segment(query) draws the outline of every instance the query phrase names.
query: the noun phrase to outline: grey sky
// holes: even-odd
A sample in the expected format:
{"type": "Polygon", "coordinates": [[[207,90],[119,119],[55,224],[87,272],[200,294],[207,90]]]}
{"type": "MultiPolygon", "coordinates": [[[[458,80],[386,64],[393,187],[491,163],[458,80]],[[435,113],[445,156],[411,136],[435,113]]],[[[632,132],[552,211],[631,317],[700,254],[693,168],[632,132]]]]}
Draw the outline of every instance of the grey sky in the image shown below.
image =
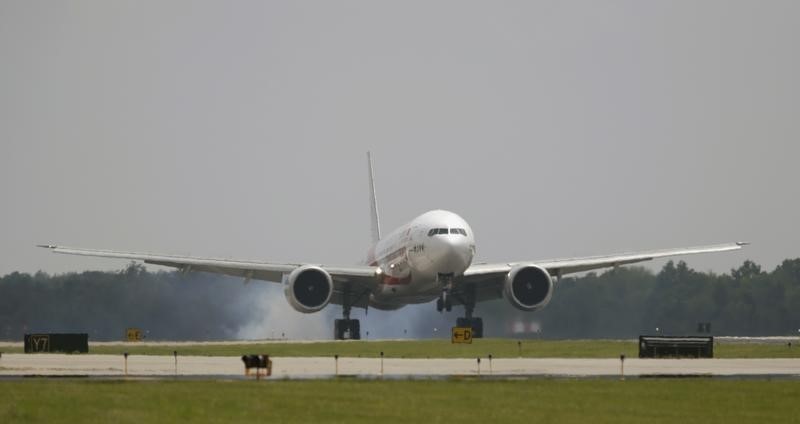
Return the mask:
{"type": "Polygon", "coordinates": [[[686,258],[692,267],[725,271],[749,257],[770,268],[784,258],[800,256],[797,240],[800,115],[800,1],[739,1],[309,2],[59,2],[1,1],[0,12],[0,272],[118,269],[126,262],[53,255],[32,245],[39,243],[258,259],[348,264],[361,260],[370,241],[364,151],[375,151],[377,185],[384,232],[431,208],[445,208],[461,214],[474,228],[482,261],[534,259],[744,240],[755,243],[744,252],[686,258]]]}

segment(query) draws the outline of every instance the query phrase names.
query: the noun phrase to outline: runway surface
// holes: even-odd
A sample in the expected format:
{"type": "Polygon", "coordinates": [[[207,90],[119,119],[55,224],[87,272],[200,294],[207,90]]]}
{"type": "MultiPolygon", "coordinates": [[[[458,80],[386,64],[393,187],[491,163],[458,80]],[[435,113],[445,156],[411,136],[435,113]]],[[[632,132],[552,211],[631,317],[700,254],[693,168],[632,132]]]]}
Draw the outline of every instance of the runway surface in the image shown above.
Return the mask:
{"type": "MultiPolygon", "coordinates": [[[[381,358],[338,358],[338,375],[373,377],[381,376],[419,378],[431,377],[489,375],[516,377],[547,376],[586,377],[620,376],[620,359],[515,358],[490,360],[481,357],[480,365],[476,359],[384,359],[381,373],[381,358]]],[[[624,361],[624,376],[778,376],[796,378],[800,377],[800,359],[645,359],[631,358],[624,361]]],[[[0,358],[0,377],[29,376],[92,376],[125,377],[125,361],[122,355],[4,354],[0,358]]],[[[171,376],[190,377],[210,376],[221,377],[240,377],[244,375],[244,367],[240,357],[179,356],[176,364],[174,356],[130,355],[127,361],[127,375],[141,377],[167,377],[171,376]]],[[[337,375],[337,366],[333,357],[298,358],[294,357],[273,357],[273,378],[329,378],[337,375]]]]}

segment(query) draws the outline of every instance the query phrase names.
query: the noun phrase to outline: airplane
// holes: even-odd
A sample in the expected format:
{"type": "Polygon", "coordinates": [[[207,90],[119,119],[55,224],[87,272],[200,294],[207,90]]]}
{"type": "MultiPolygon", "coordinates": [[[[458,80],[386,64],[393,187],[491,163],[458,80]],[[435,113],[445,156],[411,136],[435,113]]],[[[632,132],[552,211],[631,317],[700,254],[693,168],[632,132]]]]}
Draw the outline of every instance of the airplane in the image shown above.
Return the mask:
{"type": "Polygon", "coordinates": [[[184,273],[198,271],[243,277],[246,283],[253,279],[282,283],[288,304],[301,313],[316,313],[330,304],[342,305],[342,318],[334,321],[334,339],[360,339],[360,324],[358,319],[351,319],[352,308],[395,310],[409,304],[429,303],[435,300],[437,311],[450,311],[454,305],[463,305],[465,314],[455,322],[457,327],[471,327],[474,339],[484,337],[482,318],[473,316],[476,303],[503,297],[514,307],[523,311],[536,311],[546,306],[552,298],[556,281],[568,274],[618,266],[671,256],[739,250],[748,243],[743,242],[596,256],[535,261],[492,263],[473,263],[476,251],[475,236],[469,224],[457,214],[446,210],[430,210],[382,237],[378,212],[372,156],[367,152],[372,245],[363,264],[350,266],[332,266],[307,263],[284,263],[168,255],[78,248],[54,245],[38,245],[55,253],[136,260],[151,264],[177,268],[184,273]]]}

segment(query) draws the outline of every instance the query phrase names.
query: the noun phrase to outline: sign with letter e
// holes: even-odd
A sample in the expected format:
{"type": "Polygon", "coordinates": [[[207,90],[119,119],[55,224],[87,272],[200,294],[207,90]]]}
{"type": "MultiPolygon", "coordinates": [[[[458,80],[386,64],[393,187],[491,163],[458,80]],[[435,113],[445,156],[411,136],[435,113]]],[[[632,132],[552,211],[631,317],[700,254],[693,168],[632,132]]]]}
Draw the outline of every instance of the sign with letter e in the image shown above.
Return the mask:
{"type": "Polygon", "coordinates": [[[453,344],[458,343],[465,343],[472,344],[472,327],[452,327],[452,335],[451,340],[453,344]]]}

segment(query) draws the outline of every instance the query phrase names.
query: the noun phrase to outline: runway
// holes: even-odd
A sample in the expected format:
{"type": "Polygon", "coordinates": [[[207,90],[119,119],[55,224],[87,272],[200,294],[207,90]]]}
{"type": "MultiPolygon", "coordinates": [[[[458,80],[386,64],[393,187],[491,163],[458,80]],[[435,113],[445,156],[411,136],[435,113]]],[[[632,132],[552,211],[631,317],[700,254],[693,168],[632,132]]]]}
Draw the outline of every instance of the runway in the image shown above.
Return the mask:
{"type": "MultiPolygon", "coordinates": [[[[381,366],[381,358],[339,358],[337,363],[332,357],[273,357],[272,379],[299,379],[330,378],[337,376],[416,378],[458,376],[557,377],[597,377],[620,376],[621,364],[619,359],[514,358],[496,359],[481,358],[480,364],[477,359],[384,359],[381,366]]],[[[624,360],[624,373],[625,377],[650,376],[712,376],[727,377],[768,376],[800,378],[800,359],[644,359],[633,358],[624,360]]],[[[125,361],[122,355],[4,354],[0,358],[0,377],[49,376],[126,377],[125,361]]],[[[244,376],[244,367],[240,357],[179,356],[176,363],[174,356],[130,355],[127,360],[127,377],[199,377],[206,376],[238,378],[244,376]]]]}

